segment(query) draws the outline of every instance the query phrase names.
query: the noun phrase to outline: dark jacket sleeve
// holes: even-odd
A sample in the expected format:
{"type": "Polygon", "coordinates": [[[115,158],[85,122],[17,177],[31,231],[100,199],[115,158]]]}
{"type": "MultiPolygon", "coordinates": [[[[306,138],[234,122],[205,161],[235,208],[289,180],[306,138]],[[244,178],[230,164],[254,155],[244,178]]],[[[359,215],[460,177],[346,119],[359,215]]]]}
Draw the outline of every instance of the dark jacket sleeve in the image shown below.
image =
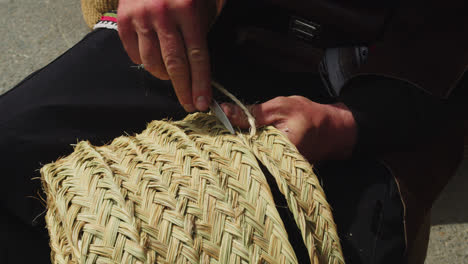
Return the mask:
{"type": "Polygon", "coordinates": [[[452,90],[456,87],[468,66],[468,16],[468,5],[465,0],[451,0],[447,1],[433,0],[403,0],[391,20],[390,20],[381,40],[373,45],[367,63],[363,65],[358,75],[372,74],[389,77],[406,81],[439,97],[448,97],[452,90]]]}
{"type": "Polygon", "coordinates": [[[441,1],[437,0],[412,0],[402,1],[388,25],[381,39],[371,47],[368,60],[356,75],[355,74],[342,90],[341,99],[351,109],[359,127],[358,142],[356,146],[356,153],[365,154],[403,150],[414,144],[421,143],[440,134],[460,113],[460,102],[465,99],[451,97],[455,88],[459,94],[466,94],[466,81],[463,81],[468,64],[468,10],[468,6],[464,0],[441,1]]]}
{"type": "Polygon", "coordinates": [[[432,140],[443,133],[450,123],[460,119],[457,105],[448,100],[432,95],[408,82],[379,76],[367,75],[352,79],[343,89],[339,99],[350,108],[358,126],[358,138],[353,153],[360,156],[375,155],[397,151],[402,151],[416,145],[432,140]]]}

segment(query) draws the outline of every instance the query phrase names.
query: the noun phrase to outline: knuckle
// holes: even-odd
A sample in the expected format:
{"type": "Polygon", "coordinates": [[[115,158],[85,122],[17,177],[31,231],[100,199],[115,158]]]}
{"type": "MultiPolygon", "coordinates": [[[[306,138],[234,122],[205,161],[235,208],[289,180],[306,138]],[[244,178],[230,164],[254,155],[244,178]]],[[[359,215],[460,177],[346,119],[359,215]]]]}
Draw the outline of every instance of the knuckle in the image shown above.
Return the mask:
{"type": "Polygon", "coordinates": [[[188,51],[188,54],[191,62],[198,63],[202,63],[207,61],[207,57],[205,53],[202,49],[198,48],[193,48],[188,51]]]}
{"type": "Polygon", "coordinates": [[[174,1],[174,8],[180,10],[190,10],[194,9],[195,5],[195,0],[177,0],[179,1],[174,1]]]}
{"type": "Polygon", "coordinates": [[[129,22],[132,21],[136,31],[140,34],[147,35],[153,32],[153,30],[151,24],[148,20],[147,17],[147,13],[144,8],[140,8],[137,10],[135,10],[133,14],[129,16],[129,22]]]}
{"type": "Polygon", "coordinates": [[[162,15],[166,15],[169,9],[169,6],[167,1],[163,0],[151,0],[147,6],[147,10],[152,14],[161,16],[162,15]]]}
{"type": "Polygon", "coordinates": [[[158,28],[157,33],[162,46],[166,47],[167,51],[168,49],[168,54],[170,54],[174,53],[177,48],[180,44],[181,43],[177,36],[175,32],[172,32],[168,31],[163,29],[165,28],[158,28]]]}
{"type": "Polygon", "coordinates": [[[149,24],[144,21],[141,22],[136,25],[137,29],[137,32],[145,36],[149,36],[155,34],[154,30],[153,29],[149,24]]]}
{"type": "Polygon", "coordinates": [[[131,22],[131,18],[130,14],[127,13],[122,11],[121,13],[118,13],[117,18],[117,22],[120,28],[121,27],[127,27],[131,22]]]}
{"type": "Polygon", "coordinates": [[[280,96],[276,97],[275,99],[273,99],[275,104],[279,106],[281,106],[285,104],[287,102],[288,98],[284,96],[280,96]]]}
{"type": "Polygon", "coordinates": [[[167,70],[170,75],[175,76],[179,76],[185,74],[187,64],[184,58],[180,56],[176,55],[169,55],[165,56],[164,61],[167,70]]]}
{"type": "Polygon", "coordinates": [[[307,101],[307,98],[304,97],[299,95],[293,95],[286,98],[299,102],[302,102],[307,101]]]}
{"type": "Polygon", "coordinates": [[[131,14],[134,18],[135,19],[141,20],[144,19],[147,15],[147,9],[145,5],[138,5],[140,6],[136,6],[131,12],[133,13],[131,14]]]}
{"type": "Polygon", "coordinates": [[[289,104],[290,104],[294,105],[297,108],[304,108],[308,106],[311,101],[305,97],[296,95],[297,96],[293,96],[289,97],[289,104]]]}

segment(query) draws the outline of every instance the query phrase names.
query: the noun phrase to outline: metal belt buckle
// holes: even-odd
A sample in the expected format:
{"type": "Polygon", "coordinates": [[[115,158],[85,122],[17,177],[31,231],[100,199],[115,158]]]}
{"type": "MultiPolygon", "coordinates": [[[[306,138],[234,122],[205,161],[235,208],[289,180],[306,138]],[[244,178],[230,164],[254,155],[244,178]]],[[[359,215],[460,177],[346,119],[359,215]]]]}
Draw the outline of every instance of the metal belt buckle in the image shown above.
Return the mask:
{"type": "Polygon", "coordinates": [[[300,17],[294,16],[292,16],[290,22],[289,28],[289,32],[293,34],[296,37],[300,39],[308,42],[313,40],[318,36],[320,29],[320,25],[316,23],[300,17]]]}

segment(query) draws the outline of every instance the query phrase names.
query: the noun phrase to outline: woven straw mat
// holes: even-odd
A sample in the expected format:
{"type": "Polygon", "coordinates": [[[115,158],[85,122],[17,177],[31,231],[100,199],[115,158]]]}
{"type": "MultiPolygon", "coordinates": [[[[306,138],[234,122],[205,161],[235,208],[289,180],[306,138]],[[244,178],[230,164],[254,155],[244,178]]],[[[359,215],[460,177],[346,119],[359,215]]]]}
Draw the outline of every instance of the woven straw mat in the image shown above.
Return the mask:
{"type": "Polygon", "coordinates": [[[259,164],[263,164],[273,176],[293,215],[309,254],[311,263],[344,263],[341,249],[329,205],[311,166],[281,132],[271,127],[261,128],[253,138],[243,134],[231,135],[213,115],[200,113],[190,115],[181,121],[152,121],[141,134],[116,138],[110,145],[95,147],[86,142],[78,142],[72,154],[42,168],[41,173],[48,206],[46,219],[50,237],[52,263],[298,263],[297,259],[280,216],[275,206],[270,188],[259,164]]]}

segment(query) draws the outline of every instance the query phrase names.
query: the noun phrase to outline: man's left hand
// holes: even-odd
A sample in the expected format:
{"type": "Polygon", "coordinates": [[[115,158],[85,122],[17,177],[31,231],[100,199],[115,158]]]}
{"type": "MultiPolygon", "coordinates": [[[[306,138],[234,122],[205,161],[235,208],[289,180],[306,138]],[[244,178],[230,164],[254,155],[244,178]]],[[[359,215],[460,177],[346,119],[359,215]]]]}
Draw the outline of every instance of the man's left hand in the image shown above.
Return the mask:
{"type": "MultiPolygon", "coordinates": [[[[329,159],[345,159],[351,156],[356,140],[357,130],[355,121],[351,112],[343,103],[329,104],[322,104],[316,103],[302,96],[291,96],[289,97],[277,97],[264,103],[250,106],[250,110],[256,120],[256,126],[259,127],[267,125],[272,125],[284,133],[289,139],[310,162],[329,159]]],[[[242,128],[250,127],[244,113],[237,105],[225,103],[221,105],[232,124],[242,128]]]]}

